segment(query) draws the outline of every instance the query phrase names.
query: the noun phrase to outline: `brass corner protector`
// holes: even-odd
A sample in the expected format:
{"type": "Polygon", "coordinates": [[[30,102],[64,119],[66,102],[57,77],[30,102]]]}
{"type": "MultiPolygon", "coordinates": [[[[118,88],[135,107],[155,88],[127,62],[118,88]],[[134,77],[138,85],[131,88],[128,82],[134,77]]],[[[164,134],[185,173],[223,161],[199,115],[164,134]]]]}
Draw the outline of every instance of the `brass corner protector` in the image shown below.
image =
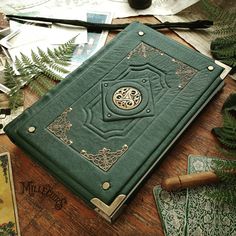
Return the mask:
{"type": "Polygon", "coordinates": [[[109,205],[106,204],[99,199],[97,198],[92,198],[90,201],[96,206],[95,211],[96,211],[103,216],[105,215],[106,217],[104,218],[110,218],[112,215],[118,208],[121,204],[126,198],[126,195],[122,194],[120,195],[118,195],[113,202],[109,205]]]}
{"type": "Polygon", "coordinates": [[[215,64],[216,64],[224,68],[223,72],[221,73],[220,78],[223,80],[228,74],[232,68],[229,66],[217,60],[215,60],[215,64]]]}

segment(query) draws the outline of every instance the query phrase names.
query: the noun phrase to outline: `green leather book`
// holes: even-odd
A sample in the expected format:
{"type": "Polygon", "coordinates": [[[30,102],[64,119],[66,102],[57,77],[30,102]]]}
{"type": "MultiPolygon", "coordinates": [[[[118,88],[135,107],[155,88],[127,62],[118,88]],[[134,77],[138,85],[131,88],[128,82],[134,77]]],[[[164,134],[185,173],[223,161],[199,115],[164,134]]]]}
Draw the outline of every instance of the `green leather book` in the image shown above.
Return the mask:
{"type": "Polygon", "coordinates": [[[7,126],[4,130],[10,138],[14,142],[76,194],[107,219],[112,220],[117,216],[121,209],[140,184],[184,130],[207,103],[223,85],[223,79],[229,71],[217,62],[206,57],[197,52],[174,41],[150,28],[139,23],[132,23],[107,45],[72,73],[62,82],[26,111],[7,126]]]}

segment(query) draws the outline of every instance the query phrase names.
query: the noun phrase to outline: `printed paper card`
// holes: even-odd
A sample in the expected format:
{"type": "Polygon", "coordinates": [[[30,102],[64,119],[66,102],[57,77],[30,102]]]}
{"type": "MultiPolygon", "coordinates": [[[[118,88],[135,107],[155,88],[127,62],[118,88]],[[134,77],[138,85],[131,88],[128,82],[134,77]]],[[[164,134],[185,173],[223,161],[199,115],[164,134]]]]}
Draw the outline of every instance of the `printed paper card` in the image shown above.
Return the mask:
{"type": "MultiPolygon", "coordinates": [[[[216,185],[207,185],[176,192],[168,192],[164,190],[159,186],[156,186],[153,191],[158,211],[163,227],[164,232],[166,236],[206,236],[236,236],[236,206],[225,203],[221,203],[215,200],[212,195],[216,190],[223,191],[227,188],[234,188],[236,192],[236,186],[234,185],[229,186],[228,184],[221,183],[216,185]]],[[[207,171],[211,170],[212,162],[213,158],[198,156],[194,156],[190,155],[188,163],[188,173],[207,171]]]]}
{"type": "MultiPolygon", "coordinates": [[[[217,190],[224,191],[228,188],[233,188],[236,192],[236,186],[222,183],[215,185],[207,185],[196,188],[192,188],[187,190],[188,200],[187,215],[188,221],[186,231],[186,236],[192,236],[197,235],[202,236],[206,235],[211,236],[236,236],[236,205],[230,205],[226,203],[215,200],[211,195],[217,190]]],[[[191,173],[211,170],[212,162],[213,158],[206,158],[199,156],[190,156],[189,161],[188,168],[189,168],[188,172],[191,173]]]]}
{"type": "Polygon", "coordinates": [[[157,205],[157,207],[165,235],[168,236],[183,236],[186,222],[185,216],[186,200],[186,190],[175,192],[176,193],[166,191],[161,188],[161,186],[157,185],[159,186],[154,187],[153,191],[155,200],[157,205]]]}
{"type": "Polygon", "coordinates": [[[9,153],[5,152],[7,153],[1,153],[0,156],[0,235],[3,236],[10,236],[8,235],[15,236],[20,236],[20,232],[18,220],[18,216],[16,204],[14,186],[11,166],[10,157],[9,153]]]}

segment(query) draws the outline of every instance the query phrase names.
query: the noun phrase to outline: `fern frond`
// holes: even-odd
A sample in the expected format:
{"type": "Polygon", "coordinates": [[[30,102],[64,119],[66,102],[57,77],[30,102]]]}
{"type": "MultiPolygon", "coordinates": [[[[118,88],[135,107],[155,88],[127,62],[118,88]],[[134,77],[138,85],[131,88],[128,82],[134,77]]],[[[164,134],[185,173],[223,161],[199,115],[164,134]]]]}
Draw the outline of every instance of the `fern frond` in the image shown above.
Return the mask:
{"type": "Polygon", "coordinates": [[[220,9],[214,5],[208,0],[202,0],[201,2],[201,6],[205,11],[209,17],[209,19],[214,20],[220,13],[220,9]]]}
{"type": "Polygon", "coordinates": [[[236,141],[235,135],[235,131],[234,131],[231,129],[227,129],[223,127],[221,128],[215,128],[214,131],[217,135],[218,136],[220,141],[222,141],[223,144],[224,140],[231,142],[234,144],[236,141]]]}
{"type": "Polygon", "coordinates": [[[77,45],[74,44],[75,38],[77,37],[74,37],[74,38],[70,40],[66,43],[62,45],[60,45],[57,49],[56,47],[53,51],[53,56],[54,56],[59,60],[69,60],[71,57],[77,45]]]}
{"type": "Polygon", "coordinates": [[[212,41],[211,46],[211,52],[213,57],[217,59],[230,66],[235,67],[236,65],[236,29],[236,12],[234,11],[222,9],[208,0],[201,0],[201,6],[208,16],[208,18],[214,22],[214,30],[211,32],[219,37],[223,37],[212,41]]]}
{"type": "Polygon", "coordinates": [[[234,131],[235,137],[236,140],[236,119],[229,111],[225,110],[223,113],[223,125],[224,127],[232,130],[233,133],[234,131]]]}
{"type": "Polygon", "coordinates": [[[26,72],[24,67],[24,63],[16,56],[15,59],[15,66],[17,71],[22,74],[22,73],[25,74],[26,72]]]}
{"type": "Polygon", "coordinates": [[[234,173],[230,173],[230,171],[232,172],[236,169],[227,170],[217,169],[213,171],[217,174],[216,175],[221,179],[219,180],[229,183],[236,183],[236,177],[234,173]]]}
{"type": "Polygon", "coordinates": [[[18,107],[23,105],[23,91],[20,89],[17,90],[9,95],[8,97],[9,103],[9,108],[14,110],[15,109],[18,107]]]}
{"type": "Polygon", "coordinates": [[[55,63],[52,63],[48,65],[49,67],[55,71],[60,72],[58,73],[66,74],[70,72],[65,68],[55,63]]]}
{"type": "Polygon", "coordinates": [[[21,58],[22,62],[23,63],[25,67],[29,67],[34,65],[33,61],[30,59],[31,58],[22,53],[19,54],[21,54],[21,58]]]}
{"type": "Polygon", "coordinates": [[[215,170],[219,169],[230,170],[228,171],[235,169],[236,169],[236,161],[224,160],[218,159],[214,159],[213,163],[213,167],[211,167],[215,170]]]}
{"type": "Polygon", "coordinates": [[[236,37],[234,37],[235,35],[235,29],[236,25],[224,26],[226,25],[221,26],[223,25],[217,25],[216,23],[214,31],[212,31],[213,35],[216,35],[222,37],[231,37],[232,39],[236,37]]]}
{"type": "Polygon", "coordinates": [[[59,81],[63,80],[64,78],[58,74],[53,72],[53,71],[46,68],[44,69],[46,70],[42,71],[42,72],[46,77],[52,80],[59,81]]]}
{"type": "Polygon", "coordinates": [[[47,52],[48,56],[53,60],[54,60],[58,57],[54,54],[54,51],[53,51],[49,48],[48,47],[47,52]]]}
{"type": "Polygon", "coordinates": [[[217,147],[217,148],[222,154],[223,155],[228,158],[236,158],[236,150],[232,150],[226,149],[222,147],[217,147]]]}
{"type": "Polygon", "coordinates": [[[34,79],[30,82],[28,86],[30,90],[31,90],[40,97],[44,95],[46,91],[46,90],[38,81],[36,77],[35,79],[34,79]]]}
{"type": "Polygon", "coordinates": [[[13,68],[8,61],[6,61],[4,71],[4,83],[7,87],[12,88],[13,88],[18,85],[18,83],[16,79],[17,78],[17,74],[15,72],[13,68]]]}
{"type": "Polygon", "coordinates": [[[31,53],[31,57],[33,62],[36,64],[40,63],[41,59],[38,55],[39,54],[35,53],[32,49],[31,53]]]}
{"type": "Polygon", "coordinates": [[[59,81],[65,79],[59,74],[65,74],[70,72],[64,67],[71,65],[68,62],[71,57],[76,46],[74,43],[75,38],[53,50],[49,49],[45,52],[38,47],[38,54],[32,50],[31,53],[31,57],[27,56],[22,53],[20,54],[20,58],[16,58],[15,63],[15,67],[18,73],[14,70],[13,66],[6,62],[4,72],[4,78],[6,86],[10,88],[11,90],[9,98],[11,108],[16,108],[20,105],[22,105],[23,98],[23,94],[21,88],[26,85],[40,97],[55,85],[55,81],[59,81]]]}
{"type": "Polygon", "coordinates": [[[54,62],[55,63],[57,64],[65,67],[70,65],[70,64],[69,60],[64,58],[63,60],[59,59],[55,59],[54,62]]]}
{"type": "Polygon", "coordinates": [[[221,59],[220,61],[223,63],[232,67],[236,67],[236,60],[233,58],[229,59],[221,59]]]}
{"type": "Polygon", "coordinates": [[[234,12],[230,12],[226,10],[222,9],[208,0],[202,0],[201,3],[202,8],[203,8],[209,17],[209,19],[213,20],[215,23],[215,21],[225,23],[231,23],[235,21],[236,17],[236,13],[234,12]]]}
{"type": "Polygon", "coordinates": [[[227,110],[225,111],[235,110],[236,112],[236,93],[231,93],[227,98],[224,103],[222,109],[222,111],[227,110]]]}
{"type": "Polygon", "coordinates": [[[220,179],[222,181],[225,183],[224,188],[219,189],[214,191],[211,196],[216,200],[220,202],[222,201],[223,202],[232,203],[232,202],[236,203],[236,195],[234,194],[236,191],[236,174],[235,176],[236,170],[236,161],[223,160],[219,159],[215,159],[214,161],[213,159],[213,164],[212,168],[217,175],[220,179]]]}
{"type": "Polygon", "coordinates": [[[215,134],[216,134],[219,141],[225,148],[229,149],[229,151],[232,150],[236,149],[236,119],[229,111],[225,110],[224,109],[223,116],[223,127],[219,128],[214,128],[213,130],[215,134]]]}
{"type": "Polygon", "coordinates": [[[236,43],[236,39],[235,37],[227,36],[225,37],[223,37],[214,39],[214,40],[211,45],[211,47],[214,47],[210,49],[212,49],[220,47],[220,48],[226,46],[231,46],[231,45],[236,43]]]}
{"type": "Polygon", "coordinates": [[[40,75],[37,80],[38,80],[39,83],[44,87],[46,91],[48,91],[54,87],[56,83],[47,77],[43,74],[40,74],[40,75]]]}
{"type": "Polygon", "coordinates": [[[38,53],[41,58],[40,57],[40,61],[47,63],[50,63],[51,62],[50,57],[46,54],[48,53],[45,53],[42,49],[38,48],[38,53]]]}
{"type": "Polygon", "coordinates": [[[214,50],[211,51],[211,52],[213,56],[218,58],[219,59],[226,59],[235,58],[236,61],[236,46],[235,44],[235,48],[231,47],[226,47],[222,49],[214,50]]]}

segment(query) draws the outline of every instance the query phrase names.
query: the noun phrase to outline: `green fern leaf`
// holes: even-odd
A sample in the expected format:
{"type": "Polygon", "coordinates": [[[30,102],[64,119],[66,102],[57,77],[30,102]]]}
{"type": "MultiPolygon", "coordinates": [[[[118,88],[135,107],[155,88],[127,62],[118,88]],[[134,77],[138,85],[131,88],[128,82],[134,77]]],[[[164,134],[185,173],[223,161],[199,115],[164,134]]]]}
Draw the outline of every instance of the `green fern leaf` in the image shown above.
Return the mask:
{"type": "Polygon", "coordinates": [[[64,78],[58,74],[54,73],[52,70],[46,69],[42,72],[47,78],[48,78],[52,80],[59,81],[63,80],[64,78]]]}
{"type": "Polygon", "coordinates": [[[12,108],[17,108],[17,106],[22,105],[23,97],[22,93],[21,88],[26,85],[39,96],[41,96],[55,85],[55,81],[59,81],[65,79],[59,74],[65,74],[70,72],[64,67],[71,65],[68,62],[71,57],[76,46],[73,39],[68,42],[52,50],[48,48],[46,52],[38,48],[38,53],[31,51],[31,57],[26,56],[22,52],[20,58],[16,58],[15,65],[18,73],[16,73],[12,66],[7,61],[4,70],[4,77],[5,83],[11,90],[9,98],[10,102],[12,108]]]}
{"type": "Polygon", "coordinates": [[[232,111],[236,111],[236,93],[231,93],[226,100],[223,105],[222,110],[223,111],[230,111],[228,112],[232,111]]]}
{"type": "Polygon", "coordinates": [[[232,150],[226,149],[222,147],[217,147],[217,148],[222,154],[223,155],[228,158],[236,158],[236,150],[232,150]]]}
{"type": "Polygon", "coordinates": [[[70,59],[76,46],[74,43],[75,39],[75,36],[73,39],[64,44],[59,46],[59,47],[54,49],[53,52],[53,54],[58,58],[56,59],[62,60],[66,60],[70,59]]]}
{"type": "Polygon", "coordinates": [[[4,83],[7,87],[12,88],[18,85],[16,78],[17,76],[13,68],[9,63],[10,62],[6,61],[4,71],[4,83]]]}
{"type": "Polygon", "coordinates": [[[24,74],[28,72],[26,71],[25,70],[24,65],[21,60],[17,57],[15,59],[15,66],[17,71],[21,74],[24,74]]]}
{"type": "Polygon", "coordinates": [[[38,48],[38,53],[41,58],[40,59],[42,62],[49,63],[51,62],[50,58],[47,53],[45,53],[42,49],[38,48]]]}
{"type": "Polygon", "coordinates": [[[216,30],[212,31],[213,35],[216,35],[222,37],[229,37],[227,38],[231,37],[232,39],[235,38],[235,32],[234,27],[236,26],[227,26],[215,25],[215,29],[216,30]]]}
{"type": "Polygon", "coordinates": [[[236,65],[236,12],[234,11],[226,10],[222,9],[208,0],[202,0],[201,3],[202,8],[204,9],[210,20],[214,21],[214,27],[213,34],[217,35],[218,39],[212,41],[211,44],[211,52],[213,57],[217,59],[230,66],[235,67],[236,65]]]}
{"type": "Polygon", "coordinates": [[[32,61],[35,63],[33,64],[37,64],[41,62],[41,58],[39,57],[37,53],[35,53],[32,49],[31,54],[32,61]]]}
{"type": "Polygon", "coordinates": [[[40,74],[40,75],[37,80],[38,80],[39,83],[44,87],[46,91],[48,91],[54,87],[56,83],[47,77],[43,74],[40,74]]]}
{"type": "Polygon", "coordinates": [[[48,66],[55,71],[56,71],[60,73],[65,74],[69,73],[69,71],[65,68],[61,66],[60,66],[57,64],[53,63],[48,66]]]}
{"type": "Polygon", "coordinates": [[[59,59],[61,60],[57,59],[55,59],[54,62],[55,63],[62,66],[66,67],[70,65],[69,60],[64,58],[63,60],[59,59]]]}
{"type": "Polygon", "coordinates": [[[232,67],[236,67],[236,60],[233,58],[229,59],[221,59],[220,61],[223,63],[232,67]]]}
{"type": "Polygon", "coordinates": [[[27,56],[22,53],[19,54],[21,54],[21,58],[22,62],[26,68],[27,67],[29,66],[29,67],[34,65],[33,61],[27,56]]]}
{"type": "Polygon", "coordinates": [[[18,107],[23,105],[23,91],[20,89],[18,90],[13,93],[12,93],[8,96],[9,104],[9,108],[14,110],[15,109],[18,107]]]}
{"type": "Polygon", "coordinates": [[[48,56],[53,60],[57,59],[57,57],[54,53],[49,47],[47,50],[47,52],[48,56]]]}
{"type": "Polygon", "coordinates": [[[45,94],[46,90],[38,81],[36,77],[35,79],[34,79],[30,82],[28,86],[30,90],[31,90],[40,97],[41,96],[43,96],[45,94]]]}

